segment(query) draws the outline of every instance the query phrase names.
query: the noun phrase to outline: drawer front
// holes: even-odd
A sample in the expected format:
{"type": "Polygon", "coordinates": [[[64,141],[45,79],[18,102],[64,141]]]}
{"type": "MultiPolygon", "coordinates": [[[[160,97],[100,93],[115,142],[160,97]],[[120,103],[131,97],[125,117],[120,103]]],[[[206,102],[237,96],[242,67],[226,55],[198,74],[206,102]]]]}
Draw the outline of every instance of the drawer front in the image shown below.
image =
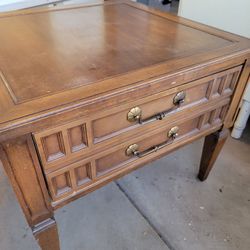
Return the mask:
{"type": "Polygon", "coordinates": [[[151,123],[157,122],[159,120],[167,119],[169,115],[190,107],[190,106],[199,105],[208,101],[221,98],[232,94],[237,82],[241,68],[241,66],[212,75],[168,91],[160,93],[150,98],[154,100],[147,101],[143,100],[135,101],[130,108],[125,108],[104,117],[96,119],[92,122],[92,126],[94,141],[96,143],[109,139],[131,129],[139,124],[141,126],[151,123]]]}
{"type": "Polygon", "coordinates": [[[120,143],[127,136],[126,140],[143,130],[151,131],[153,129],[163,126],[170,121],[186,115],[185,111],[192,112],[198,112],[202,105],[208,105],[219,102],[221,99],[229,97],[233,92],[239,77],[241,65],[218,73],[157,94],[129,103],[120,106],[109,110],[104,109],[101,113],[93,114],[88,117],[80,118],[73,122],[33,134],[42,164],[46,171],[52,171],[61,166],[77,160],[84,155],[87,156],[101,150],[109,144],[109,146],[120,143]],[[131,110],[141,111],[131,119],[131,110]]]}
{"type": "MultiPolygon", "coordinates": [[[[193,105],[198,103],[202,103],[207,101],[207,90],[209,85],[208,81],[200,85],[195,86],[185,90],[183,89],[176,93],[165,95],[165,93],[161,93],[163,95],[157,99],[137,105],[137,103],[130,109],[125,109],[116,113],[93,121],[92,126],[93,127],[94,143],[97,143],[104,140],[108,138],[108,139],[121,133],[125,130],[138,124],[141,126],[159,120],[166,119],[169,114],[178,111],[183,108],[187,107],[189,105],[193,105]],[[182,103],[174,104],[174,100],[178,98],[178,96],[182,96],[182,103]]],[[[168,91],[166,94],[170,93],[168,91]]]]}
{"type": "Polygon", "coordinates": [[[135,137],[126,142],[121,143],[121,144],[102,151],[101,153],[87,157],[81,160],[57,170],[45,174],[54,204],[58,204],[64,200],[74,196],[81,192],[87,191],[119,176],[121,176],[121,173],[125,173],[134,169],[139,165],[151,159],[157,158],[161,154],[166,153],[190,141],[207,132],[217,129],[221,126],[228,107],[228,101],[224,101],[215,109],[209,110],[198,116],[194,114],[180,121],[176,121],[166,127],[162,127],[155,131],[151,131],[145,136],[135,137]]]}
{"type": "Polygon", "coordinates": [[[175,126],[166,128],[153,136],[149,138],[146,138],[142,140],[138,140],[134,139],[132,144],[128,145],[126,148],[124,147],[101,158],[96,161],[96,168],[97,176],[103,175],[129,162],[133,159],[138,157],[140,158],[152,153],[152,154],[157,151],[161,148],[166,147],[171,144],[178,140],[183,139],[183,137],[192,135],[192,133],[195,133],[198,126],[199,121],[199,117],[181,124],[176,124],[175,126]],[[175,138],[169,136],[172,129],[179,132],[172,132],[179,135],[175,138]]]}

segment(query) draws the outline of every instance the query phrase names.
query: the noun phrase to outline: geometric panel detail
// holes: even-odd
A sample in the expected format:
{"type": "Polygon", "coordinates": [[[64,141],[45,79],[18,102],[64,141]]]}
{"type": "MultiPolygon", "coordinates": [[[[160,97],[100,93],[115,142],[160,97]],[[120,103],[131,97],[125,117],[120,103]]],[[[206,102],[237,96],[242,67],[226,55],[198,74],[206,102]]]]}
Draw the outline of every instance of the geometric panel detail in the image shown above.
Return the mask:
{"type": "Polygon", "coordinates": [[[212,81],[210,83],[210,87],[208,88],[207,97],[208,99],[212,99],[220,97],[222,95],[231,95],[233,92],[236,85],[237,84],[241,68],[242,67],[238,67],[227,70],[226,72],[222,72],[218,74],[216,78],[212,81]]]}
{"type": "Polygon", "coordinates": [[[200,129],[204,129],[210,127],[212,125],[222,122],[225,118],[227,111],[229,105],[228,104],[224,106],[223,106],[202,115],[200,119],[198,128],[200,129]]]}
{"type": "Polygon", "coordinates": [[[219,117],[221,121],[224,121],[225,118],[228,110],[229,105],[228,104],[226,105],[221,108],[221,113],[220,111],[219,117]]]}
{"type": "Polygon", "coordinates": [[[209,119],[209,123],[211,124],[215,124],[220,122],[221,121],[220,116],[220,115],[222,108],[218,108],[218,109],[212,111],[209,119]]]}
{"type": "Polygon", "coordinates": [[[211,113],[210,112],[205,114],[201,117],[201,120],[199,128],[206,128],[210,126],[209,121],[210,115],[211,113]]]}
{"type": "Polygon", "coordinates": [[[84,151],[88,146],[88,139],[86,124],[84,121],[80,120],[81,121],[74,121],[70,123],[51,128],[47,130],[41,131],[33,134],[35,141],[37,145],[38,153],[39,151],[41,161],[45,170],[51,169],[57,165],[57,164],[69,162],[77,157],[82,155],[82,151],[84,151]]]}
{"type": "Polygon", "coordinates": [[[221,95],[222,91],[224,85],[226,80],[226,76],[221,76],[223,77],[220,77],[215,80],[212,92],[212,98],[219,97],[221,95]]]}
{"type": "Polygon", "coordinates": [[[223,93],[225,94],[228,93],[232,93],[236,85],[239,74],[239,71],[235,72],[228,74],[227,78],[225,82],[223,93]]]}
{"type": "Polygon", "coordinates": [[[91,177],[91,171],[90,164],[85,164],[87,165],[83,165],[78,167],[74,169],[76,181],[76,185],[79,186],[83,185],[87,182],[90,181],[91,177]]]}
{"type": "Polygon", "coordinates": [[[45,174],[46,177],[48,182],[48,187],[50,191],[52,199],[55,201],[58,199],[62,198],[65,196],[72,194],[74,192],[78,192],[87,187],[87,185],[91,184],[95,178],[95,173],[94,166],[92,166],[90,162],[87,162],[83,160],[76,162],[69,165],[63,169],[54,171],[50,173],[45,174]]]}
{"type": "Polygon", "coordinates": [[[42,138],[42,143],[46,159],[49,162],[62,157],[65,156],[65,149],[63,141],[62,133],[60,132],[58,132],[42,138]]]}
{"type": "Polygon", "coordinates": [[[58,196],[70,191],[72,188],[70,177],[70,176],[69,172],[65,172],[52,178],[52,184],[54,191],[55,195],[58,196]]]}
{"type": "Polygon", "coordinates": [[[78,125],[78,126],[71,128],[68,129],[69,141],[71,149],[71,152],[75,152],[80,150],[87,146],[87,138],[85,125],[78,125]]]}

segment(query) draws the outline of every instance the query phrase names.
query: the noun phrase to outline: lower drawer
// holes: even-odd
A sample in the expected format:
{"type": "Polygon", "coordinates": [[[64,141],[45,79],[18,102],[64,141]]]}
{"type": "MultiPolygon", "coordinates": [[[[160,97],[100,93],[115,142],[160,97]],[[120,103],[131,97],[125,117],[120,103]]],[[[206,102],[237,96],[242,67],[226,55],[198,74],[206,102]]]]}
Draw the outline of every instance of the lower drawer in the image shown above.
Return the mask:
{"type": "Polygon", "coordinates": [[[142,140],[135,138],[131,144],[125,147],[122,147],[115,151],[96,160],[96,170],[97,176],[102,176],[117,168],[119,168],[128,163],[139,158],[145,157],[150,154],[153,154],[158,151],[165,148],[179,140],[181,140],[185,137],[191,136],[198,131],[198,127],[200,119],[200,117],[181,123],[177,123],[173,126],[165,128],[152,136],[141,139],[142,140]]]}
{"type": "Polygon", "coordinates": [[[210,110],[200,115],[192,114],[187,118],[178,121],[174,121],[165,127],[162,127],[157,130],[149,131],[146,135],[142,135],[116,146],[112,148],[104,149],[103,152],[81,160],[53,172],[45,174],[50,192],[55,205],[77,194],[99,186],[101,183],[106,182],[122,175],[136,168],[140,165],[156,158],[160,155],[168,152],[195,139],[200,136],[210,132],[215,129],[217,129],[221,126],[227,110],[228,104],[223,103],[215,109],[210,110]]]}

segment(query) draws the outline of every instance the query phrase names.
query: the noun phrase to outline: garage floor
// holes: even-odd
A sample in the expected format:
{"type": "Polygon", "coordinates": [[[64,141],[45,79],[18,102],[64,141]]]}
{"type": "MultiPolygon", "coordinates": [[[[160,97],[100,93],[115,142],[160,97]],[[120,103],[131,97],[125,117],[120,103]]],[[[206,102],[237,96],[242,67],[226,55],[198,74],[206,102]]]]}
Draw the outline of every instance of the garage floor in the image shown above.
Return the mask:
{"type": "MultiPolygon", "coordinates": [[[[179,250],[232,250],[236,249],[249,250],[250,244],[250,131],[249,127],[244,136],[240,141],[229,138],[218,160],[214,169],[206,182],[202,183],[195,178],[197,171],[202,144],[201,140],[183,148],[176,152],[164,158],[146,166],[121,179],[58,210],[55,214],[59,229],[62,250],[145,250],[149,249],[160,250],[174,249],[179,250]]],[[[39,249],[25,220],[7,179],[0,167],[0,250],[28,250],[39,249]]]]}

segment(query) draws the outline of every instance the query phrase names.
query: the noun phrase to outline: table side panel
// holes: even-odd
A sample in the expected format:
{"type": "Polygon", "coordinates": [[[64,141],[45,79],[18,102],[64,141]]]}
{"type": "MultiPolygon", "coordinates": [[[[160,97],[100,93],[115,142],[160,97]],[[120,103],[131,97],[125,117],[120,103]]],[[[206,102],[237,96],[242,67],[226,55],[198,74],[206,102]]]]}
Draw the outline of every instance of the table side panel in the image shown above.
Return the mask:
{"type": "Polygon", "coordinates": [[[28,136],[21,137],[14,140],[5,142],[0,145],[0,156],[4,167],[10,179],[11,183],[23,210],[30,225],[34,226],[44,220],[52,216],[52,209],[50,203],[50,199],[39,162],[33,142],[31,135],[26,135],[28,136]]]}

